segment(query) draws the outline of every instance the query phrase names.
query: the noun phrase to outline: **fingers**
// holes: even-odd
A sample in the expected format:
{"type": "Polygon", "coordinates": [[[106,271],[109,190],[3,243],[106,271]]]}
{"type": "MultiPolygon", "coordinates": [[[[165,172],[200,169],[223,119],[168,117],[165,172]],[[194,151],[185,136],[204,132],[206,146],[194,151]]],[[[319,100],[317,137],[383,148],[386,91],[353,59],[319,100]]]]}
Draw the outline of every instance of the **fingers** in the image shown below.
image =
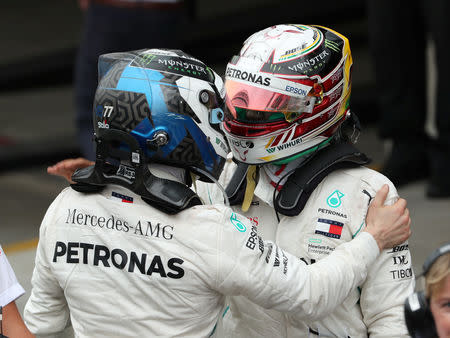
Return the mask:
{"type": "Polygon", "coordinates": [[[407,201],[405,200],[406,199],[400,198],[394,203],[394,205],[400,212],[404,212],[404,209],[405,211],[407,205],[407,201]]]}
{"type": "Polygon", "coordinates": [[[366,231],[372,234],[379,245],[380,249],[389,248],[402,243],[408,239],[411,234],[411,230],[410,226],[411,222],[409,209],[407,207],[407,203],[405,199],[400,198],[392,205],[384,205],[389,189],[389,185],[383,185],[376,195],[369,208],[366,218],[366,231]]]}
{"type": "Polygon", "coordinates": [[[83,168],[94,164],[96,162],[93,162],[84,158],[80,157],[78,158],[70,159],[66,159],[59,162],[47,168],[47,171],[49,174],[63,176],[68,175],[70,176],[75,170],[79,168],[83,168]]]}
{"type": "Polygon", "coordinates": [[[389,186],[386,184],[384,184],[377,192],[375,197],[372,203],[375,207],[378,207],[384,205],[384,203],[387,197],[389,190],[389,186]]]}
{"type": "Polygon", "coordinates": [[[72,174],[79,168],[84,168],[95,163],[84,158],[78,157],[80,158],[69,159],[63,160],[47,168],[47,173],[52,174],[50,175],[60,176],[66,179],[70,184],[75,183],[71,179],[72,174]]]}
{"type": "Polygon", "coordinates": [[[69,159],[64,161],[61,164],[62,168],[65,170],[69,172],[70,171],[74,172],[79,166],[77,166],[77,163],[78,159],[69,159]]]}
{"type": "MultiPolygon", "coordinates": [[[[398,226],[399,232],[399,236],[398,241],[394,242],[393,242],[391,246],[400,244],[404,242],[410,237],[412,232],[411,229],[411,221],[409,209],[406,208],[403,213],[399,218],[396,223],[396,226],[398,226]]],[[[395,237],[396,236],[393,236],[393,241],[395,237]]]]}
{"type": "Polygon", "coordinates": [[[47,168],[47,173],[50,174],[55,175],[55,171],[53,166],[51,166],[47,168]]]}
{"type": "Polygon", "coordinates": [[[410,221],[410,213],[408,208],[406,208],[404,214],[404,216],[408,218],[410,221]]]}
{"type": "Polygon", "coordinates": [[[403,242],[407,240],[408,240],[412,233],[411,226],[410,228],[411,223],[411,219],[409,217],[407,225],[408,229],[407,233],[405,235],[405,239],[404,237],[403,242]]]}
{"type": "Polygon", "coordinates": [[[79,157],[79,158],[65,160],[61,162],[60,162],[64,167],[65,169],[73,171],[80,168],[84,168],[88,166],[92,165],[96,162],[93,162],[84,158],[79,157]]]}
{"type": "Polygon", "coordinates": [[[401,245],[399,244],[403,243],[408,240],[412,233],[410,226],[411,222],[410,219],[407,224],[406,226],[405,224],[405,229],[401,234],[401,235],[397,241],[394,240],[391,245],[387,246],[389,247],[392,247],[396,245],[401,245]]]}
{"type": "Polygon", "coordinates": [[[72,160],[73,159],[67,159],[56,163],[56,164],[53,165],[48,167],[47,170],[48,173],[56,175],[59,175],[60,172],[65,169],[66,165],[66,163],[72,160]]]}
{"type": "Polygon", "coordinates": [[[411,224],[411,220],[410,218],[408,224],[409,230],[408,235],[406,239],[405,240],[405,241],[410,237],[412,233],[411,224]]]}
{"type": "Polygon", "coordinates": [[[383,206],[385,207],[392,210],[392,216],[397,217],[397,223],[400,224],[406,224],[407,221],[409,217],[409,209],[406,207],[407,205],[406,199],[400,198],[393,205],[389,206],[383,206]]]}
{"type": "Polygon", "coordinates": [[[62,168],[61,162],[60,162],[56,164],[47,168],[47,173],[54,175],[60,175],[62,168]]]}

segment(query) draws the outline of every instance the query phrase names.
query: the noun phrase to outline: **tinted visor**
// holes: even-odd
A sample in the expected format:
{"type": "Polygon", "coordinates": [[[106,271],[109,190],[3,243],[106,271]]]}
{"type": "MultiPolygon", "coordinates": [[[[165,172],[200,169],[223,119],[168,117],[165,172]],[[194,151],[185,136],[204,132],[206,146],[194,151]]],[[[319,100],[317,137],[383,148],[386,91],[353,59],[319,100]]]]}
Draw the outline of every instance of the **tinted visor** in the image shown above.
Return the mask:
{"type": "Polygon", "coordinates": [[[247,108],[233,107],[236,117],[233,116],[233,114],[227,114],[228,117],[236,118],[239,122],[256,123],[266,123],[275,122],[279,121],[284,120],[288,122],[293,122],[305,114],[297,112],[287,112],[261,111],[246,109],[247,108]]]}
{"type": "Polygon", "coordinates": [[[256,123],[269,123],[284,120],[288,122],[294,122],[300,118],[305,114],[311,113],[314,106],[315,97],[310,95],[301,97],[295,96],[291,96],[270,90],[241,83],[233,80],[227,79],[225,83],[226,93],[226,103],[227,109],[226,120],[230,120],[235,119],[241,122],[256,123]]]}

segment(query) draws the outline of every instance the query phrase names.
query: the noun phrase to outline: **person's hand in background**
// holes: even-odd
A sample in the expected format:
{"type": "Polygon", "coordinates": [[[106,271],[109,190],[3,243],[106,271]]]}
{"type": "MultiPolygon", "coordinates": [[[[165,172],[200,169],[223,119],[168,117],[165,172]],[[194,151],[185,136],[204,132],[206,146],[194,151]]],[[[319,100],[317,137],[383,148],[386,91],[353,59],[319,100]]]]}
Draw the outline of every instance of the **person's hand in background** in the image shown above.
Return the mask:
{"type": "Polygon", "coordinates": [[[93,165],[95,162],[86,159],[81,157],[77,158],[71,159],[66,159],[59,162],[54,165],[47,168],[47,173],[52,175],[64,177],[70,184],[75,183],[71,179],[72,174],[74,173],[76,169],[81,169],[93,165]]]}

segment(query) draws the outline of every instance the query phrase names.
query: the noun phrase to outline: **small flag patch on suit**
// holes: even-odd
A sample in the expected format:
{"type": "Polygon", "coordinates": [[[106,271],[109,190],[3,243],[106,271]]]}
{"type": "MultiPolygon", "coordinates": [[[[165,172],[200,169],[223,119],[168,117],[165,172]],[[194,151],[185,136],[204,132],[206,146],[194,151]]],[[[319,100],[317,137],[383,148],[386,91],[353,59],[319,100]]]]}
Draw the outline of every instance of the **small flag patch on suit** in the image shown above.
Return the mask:
{"type": "Polygon", "coordinates": [[[319,218],[317,222],[315,233],[318,234],[324,235],[328,237],[339,239],[341,236],[342,231],[343,227],[344,224],[340,222],[333,220],[319,218]]]}
{"type": "Polygon", "coordinates": [[[128,203],[133,203],[133,197],[127,196],[113,191],[112,194],[112,196],[116,198],[121,200],[121,202],[128,203]]]}

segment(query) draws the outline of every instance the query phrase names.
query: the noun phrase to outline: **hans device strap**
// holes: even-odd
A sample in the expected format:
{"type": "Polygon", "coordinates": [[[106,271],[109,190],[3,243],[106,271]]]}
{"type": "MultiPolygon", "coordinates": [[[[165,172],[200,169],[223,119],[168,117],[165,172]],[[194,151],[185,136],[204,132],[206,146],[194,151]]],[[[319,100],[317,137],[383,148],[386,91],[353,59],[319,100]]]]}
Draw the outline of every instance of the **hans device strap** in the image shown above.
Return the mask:
{"type": "Polygon", "coordinates": [[[298,167],[289,177],[280,192],[276,197],[274,202],[275,210],[279,213],[288,216],[296,216],[302,211],[306,203],[313,191],[322,180],[330,173],[338,169],[355,167],[366,164],[370,162],[369,158],[350,143],[344,142],[339,142],[332,144],[321,150],[309,160],[306,165],[298,167]]]}
{"type": "MultiPolygon", "coordinates": [[[[437,337],[437,334],[433,317],[429,306],[429,302],[423,290],[412,294],[407,298],[404,305],[405,321],[410,335],[414,338],[428,338],[437,337]]],[[[445,254],[450,253],[450,243],[448,243],[435,250],[428,256],[423,265],[423,270],[422,275],[425,276],[429,271],[431,267],[436,261],[440,257],[445,254]]]]}
{"type": "Polygon", "coordinates": [[[246,176],[247,178],[247,173],[250,167],[250,165],[243,163],[238,163],[237,167],[232,177],[225,190],[229,200],[230,205],[236,205],[241,204],[244,199],[246,188],[247,183],[246,176]]]}
{"type": "MultiPolygon", "coordinates": [[[[312,192],[317,186],[328,174],[337,169],[355,167],[360,165],[364,165],[370,162],[369,158],[350,143],[344,142],[340,142],[332,144],[321,150],[303,166],[298,167],[292,175],[288,179],[274,201],[275,209],[278,213],[288,216],[297,216],[303,209],[312,192]]],[[[236,205],[242,203],[244,197],[246,186],[246,177],[249,165],[243,163],[239,163],[226,189],[226,192],[231,205],[236,205]]]]}
{"type": "Polygon", "coordinates": [[[85,193],[99,192],[108,184],[116,184],[126,188],[141,196],[144,201],[156,208],[168,214],[175,214],[192,206],[202,204],[200,198],[188,187],[181,183],[157,177],[151,174],[148,168],[143,154],[138,143],[134,137],[122,131],[110,129],[100,135],[96,138],[97,146],[97,156],[95,165],[85,168],[77,170],[72,176],[72,180],[77,183],[70,185],[74,190],[85,193]],[[107,162],[108,158],[127,161],[132,164],[128,167],[122,164],[116,165],[107,162]],[[120,144],[125,144],[127,149],[124,151],[120,144]]]}

